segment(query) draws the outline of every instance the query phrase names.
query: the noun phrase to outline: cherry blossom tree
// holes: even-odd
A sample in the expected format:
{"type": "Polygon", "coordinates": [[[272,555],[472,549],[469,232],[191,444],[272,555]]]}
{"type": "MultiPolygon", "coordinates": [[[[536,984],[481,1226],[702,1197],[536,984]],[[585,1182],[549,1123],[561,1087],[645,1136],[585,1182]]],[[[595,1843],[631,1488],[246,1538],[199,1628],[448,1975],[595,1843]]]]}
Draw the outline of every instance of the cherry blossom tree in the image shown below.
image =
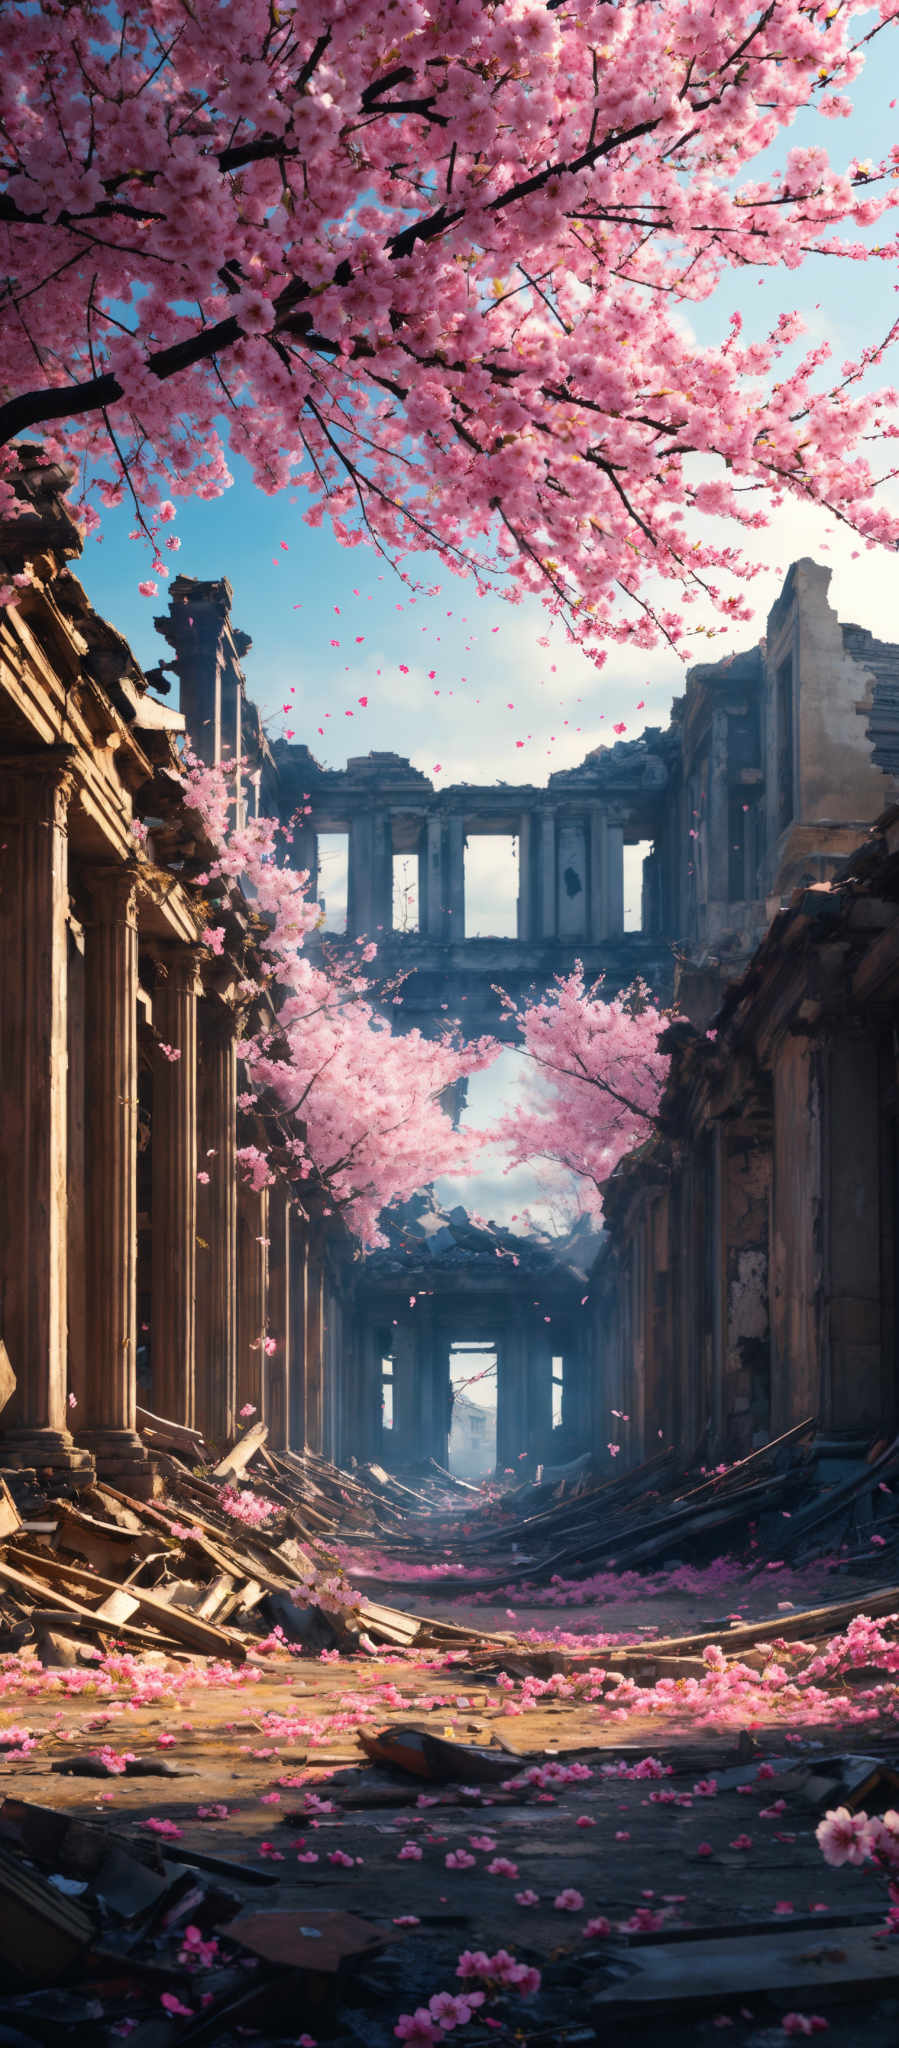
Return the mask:
{"type": "MultiPolygon", "coordinates": [[[[330,1205],[344,1213],[348,1225],[368,1247],[382,1242],[377,1221],[382,1209],[430,1184],[440,1174],[470,1171],[480,1142],[479,1134],[456,1129],[445,1105],[446,1094],[460,1078],[490,1063],[499,1048],[488,1038],[462,1045],[450,1030],[429,1041],[418,1030],[397,1034],[372,1002],[369,980],[358,970],[375,959],[376,945],[359,943],[358,963],[327,955],[311,958],[307,943],[320,921],[319,905],[307,894],[308,876],[284,862],[278,821],[262,817],[237,830],[229,824],[229,783],[224,771],[187,756],[185,778],[188,802],[199,814],[217,853],[200,882],[216,895],[210,917],[226,918],[233,892],[252,903],[261,968],[257,979],[245,978],[238,989],[254,1022],[238,1049],[248,1083],[239,1099],[242,1110],[261,1110],[269,1135],[265,1144],[244,1145],[237,1156],[247,1177],[257,1189],[273,1181],[273,1159],[300,1181],[316,1176],[330,1205]]],[[[201,936],[214,953],[224,951],[227,924],[210,922],[201,936]]],[[[377,992],[382,1001],[402,1003],[398,985],[377,992]]]]}
{"type": "Polygon", "coordinates": [[[514,598],[536,590],[598,660],[602,636],[678,639],[684,603],[708,590],[730,616],[747,616],[745,597],[717,580],[751,575],[736,543],[786,496],[827,507],[868,539],[895,541],[899,527],[875,496],[892,397],[866,388],[887,336],[827,384],[826,345],[794,351],[802,323],[786,312],[766,340],[744,344],[736,314],[712,347],[696,343],[687,310],[744,266],[792,273],[810,251],[853,260],[895,256],[889,227],[873,250],[865,232],[898,202],[891,163],[832,164],[820,143],[805,139],[760,177],[751,168],[805,109],[838,120],[874,35],[895,28],[896,0],[645,0],[229,0],[38,0],[5,10],[0,78],[0,211],[7,280],[0,304],[0,438],[9,492],[17,435],[38,431],[49,457],[81,464],[84,519],[128,494],[164,575],[162,526],[178,494],[215,495],[230,482],[225,445],[246,457],[261,489],[306,488],[310,525],[328,515],[342,543],[368,538],[393,561],[422,546],[514,598]]]}
{"type": "Polygon", "coordinates": [[[523,1101],[497,1124],[489,1136],[503,1146],[509,1166],[542,1163],[576,1177],[582,1212],[598,1224],[602,1219],[602,1188],[621,1158],[651,1135],[669,1066],[669,1056],[659,1049],[658,1038],[672,1020],[654,1007],[640,982],[609,1002],[601,998],[599,981],[587,986],[580,962],[568,977],[557,977],[554,986],[544,995],[520,1006],[503,993],[503,1009],[515,1022],[520,1035],[519,1051],[533,1066],[523,1101]]]}

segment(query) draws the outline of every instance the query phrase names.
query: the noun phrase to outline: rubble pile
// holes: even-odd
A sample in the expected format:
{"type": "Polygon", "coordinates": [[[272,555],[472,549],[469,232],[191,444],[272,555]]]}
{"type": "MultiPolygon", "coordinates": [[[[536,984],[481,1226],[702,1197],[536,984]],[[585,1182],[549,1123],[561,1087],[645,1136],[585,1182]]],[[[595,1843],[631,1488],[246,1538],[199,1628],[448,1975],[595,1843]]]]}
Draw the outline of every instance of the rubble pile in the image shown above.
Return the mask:
{"type": "Polygon", "coordinates": [[[824,1814],[891,1814],[899,1804],[899,1586],[882,1582],[894,1566],[896,1446],[877,1446],[849,1475],[832,1465],[810,1422],[726,1471],[685,1473],[667,1451],[636,1470],[599,1479],[590,1459],[525,1486],[469,1488],[429,1461],[401,1478],[375,1466],[340,1472],[318,1456],[275,1453],[253,1420],[220,1457],[195,1432],[142,1412],[139,1425],[155,1465],[155,1494],[138,1501],[104,1482],[52,1497],[11,1469],[0,1491],[0,2042],[165,2048],[169,2042],[391,2048],[461,2033],[470,2048],[503,2041],[572,2048],[611,2041],[623,2021],[671,2048],[694,2048],[727,2023],[743,2048],[768,2048],[800,2018],[825,2014],[835,2048],[893,2048],[899,1990],[899,1944],[885,1933],[886,1887],[877,1869],[825,1864],[814,1836],[824,1814]],[[641,1580],[635,1567],[706,1555],[723,1541],[745,1547],[768,1604],[761,1619],[721,1617],[721,1580],[695,1627],[664,1635],[638,1595],[617,1634],[587,1625],[494,1630],[417,1611],[431,1596],[513,1583],[532,1619],[563,1568],[641,1580]],[[848,1572],[864,1554],[870,1582],[829,1605],[792,1605],[771,1570],[774,1537],[800,1565],[816,1552],[848,1572]],[[383,1604],[377,1574],[395,1571],[403,1603],[383,1604]]]}
{"type": "Polygon", "coordinates": [[[426,1647],[483,1640],[483,1635],[377,1604],[354,1592],[329,1544],[336,1535],[390,1541],[415,1513],[419,1523],[445,1509],[463,1490],[437,1468],[418,1484],[406,1484],[371,1466],[364,1476],[339,1471],[314,1454],[272,1453],[264,1424],[251,1422],[220,1459],[212,1461],[199,1432],[138,1410],[140,1431],[154,1459],[156,1492],[150,1500],[131,1498],[105,1482],[83,1486],[69,1498],[44,1498],[27,1475],[9,1469],[0,1481],[0,1654],[34,1644],[42,1664],[73,1664],[117,1643],[136,1651],[155,1650],[243,1662],[252,1643],[272,1637],[314,1653],[326,1648],[426,1647]]]}
{"type": "Polygon", "coordinates": [[[597,1461],[587,1455],[563,1470],[538,1470],[536,1480],[483,1496],[460,1519],[458,1506],[442,1510],[437,1502],[427,1518],[379,1542],[379,1573],[389,1582],[391,1560],[401,1583],[404,1558],[430,1566],[429,1591],[447,1591],[468,1584],[482,1597],[494,1592],[534,1592],[548,1585],[570,1584],[577,1599],[590,1598],[591,1574],[645,1572],[735,1552],[747,1568],[766,1569],[774,1560],[802,1567],[825,1554],[842,1565],[899,1564],[899,1503],[890,1484],[899,1473],[899,1439],[875,1443],[860,1457],[836,1457],[816,1435],[812,1417],[733,1464],[707,1471],[696,1457],[685,1463],[670,1448],[624,1473],[598,1478],[597,1461]],[[451,1532],[453,1571],[440,1577],[451,1532]]]}

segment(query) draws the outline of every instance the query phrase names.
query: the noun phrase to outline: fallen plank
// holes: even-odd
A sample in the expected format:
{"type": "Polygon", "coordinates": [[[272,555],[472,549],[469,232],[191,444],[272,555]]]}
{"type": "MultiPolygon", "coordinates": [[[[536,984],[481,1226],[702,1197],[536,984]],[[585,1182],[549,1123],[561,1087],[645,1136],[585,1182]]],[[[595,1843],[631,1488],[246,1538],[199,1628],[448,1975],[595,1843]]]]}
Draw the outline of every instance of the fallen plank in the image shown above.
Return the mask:
{"type": "MultiPolygon", "coordinates": [[[[137,1600],[137,1610],[143,1618],[153,1621],[164,1635],[183,1643],[200,1654],[216,1657],[224,1656],[241,1663],[246,1658],[246,1647],[234,1637],[185,1611],[167,1605],[165,1601],[141,1588],[130,1587],[127,1592],[137,1600]]],[[[33,1574],[55,1586],[75,1582],[83,1587],[85,1576],[83,1570],[61,1564],[58,1560],[28,1555],[27,1566],[33,1574]]],[[[102,1595],[120,1594],[125,1589],[99,1575],[92,1575],[91,1588],[102,1595]]],[[[84,1605],[80,1611],[89,1614],[93,1611],[84,1605]]]]}
{"type": "Polygon", "coordinates": [[[867,1492],[874,1490],[879,1478],[899,1462],[899,1436],[897,1436],[873,1463],[869,1464],[863,1473],[828,1492],[805,1508],[792,1513],[790,1529],[778,1533],[778,1550],[786,1557],[791,1556],[800,1545],[805,1536],[828,1523],[867,1492]]]}
{"type": "Polygon", "coordinates": [[[256,1453],[266,1444],[268,1436],[267,1426],[260,1421],[252,1425],[213,1468],[214,1477],[224,1479],[241,1475],[256,1453]]]}
{"type": "Polygon", "coordinates": [[[774,1618],[702,1631],[680,1637],[650,1639],[640,1644],[604,1653],[604,1661],[618,1669],[628,1659],[638,1661],[671,1655],[698,1652],[711,1645],[720,1645],[729,1656],[760,1642],[779,1640],[801,1640],[840,1633],[860,1613],[872,1619],[899,1614],[899,1587],[893,1586],[874,1594],[862,1595],[837,1603],[781,1614],[774,1618]]]}
{"type": "Polygon", "coordinates": [[[130,1621],[132,1617],[138,1610],[139,1604],[137,1598],[125,1588],[121,1587],[107,1597],[97,1610],[97,1614],[115,1625],[130,1621]]]}
{"type": "Polygon", "coordinates": [[[675,2015],[762,1993],[812,2009],[822,1997],[843,1993],[874,1999],[899,1980],[899,1950],[876,1929],[823,1927],[819,1937],[804,1929],[785,1929],[775,1923],[763,1933],[745,1936],[737,1925],[721,1936],[675,1941],[646,1942],[638,1948],[604,1954],[604,1965],[620,1978],[589,1999],[589,2016],[599,2021],[614,2017],[635,2021],[640,2017],[669,2024],[675,2015]]]}
{"type": "Polygon", "coordinates": [[[5,1481],[0,1476],[0,1540],[17,1532],[22,1526],[19,1514],[5,1481]]]}
{"type": "Polygon", "coordinates": [[[201,1461],[205,1458],[205,1442],[200,1431],[159,1416],[139,1406],[136,1411],[137,1427],[140,1432],[151,1432],[158,1442],[192,1453],[201,1461]]]}
{"type": "Polygon", "coordinates": [[[786,1447],[796,1442],[815,1427],[816,1417],[810,1416],[778,1437],[759,1447],[731,1466],[726,1473],[713,1476],[684,1494],[677,1496],[678,1504],[698,1501],[703,1495],[716,1493],[726,1489],[729,1482],[739,1479],[751,1468],[786,1447]]]}
{"type": "Polygon", "coordinates": [[[0,1412],[5,1407],[16,1388],[16,1378],[5,1343],[0,1336],[0,1412]]]}
{"type": "Polygon", "coordinates": [[[64,1501],[60,1503],[57,1531],[57,1546],[72,1551],[99,1569],[107,1571],[146,1555],[148,1546],[155,1540],[146,1532],[125,1530],[113,1522],[101,1521],[64,1501]]]}
{"type": "MultiPolygon", "coordinates": [[[[182,1543],[185,1555],[202,1557],[218,1573],[232,1574],[238,1580],[251,1574],[261,1580],[268,1590],[289,1590],[294,1582],[285,1571],[277,1574],[259,1557],[257,1544],[248,1541],[242,1551],[230,1549],[227,1536],[193,1510],[180,1510],[165,1503],[143,1503],[139,1504],[148,1522],[168,1535],[172,1541],[182,1543]],[[175,1524],[183,1528],[185,1512],[190,1512],[191,1535],[185,1538],[177,1537],[175,1524]]],[[[116,1493],[114,1489],[106,1488],[112,1497],[127,1506],[132,1505],[127,1496],[116,1493]]],[[[271,1553],[277,1557],[277,1548],[271,1553]]]]}
{"type": "MultiPolygon", "coordinates": [[[[54,1606],[84,1625],[90,1625],[95,1636],[120,1638],[140,1648],[153,1648],[178,1651],[179,1645],[170,1637],[152,1634],[146,1629],[132,1627],[129,1623],[115,1624],[100,1617],[96,1611],[79,1601],[56,1591],[54,1606]]],[[[28,1596],[29,1607],[40,1606],[46,1600],[46,1583],[28,1573],[16,1569],[3,1560],[0,1564],[0,1584],[10,1586],[14,1591],[28,1596]]]]}

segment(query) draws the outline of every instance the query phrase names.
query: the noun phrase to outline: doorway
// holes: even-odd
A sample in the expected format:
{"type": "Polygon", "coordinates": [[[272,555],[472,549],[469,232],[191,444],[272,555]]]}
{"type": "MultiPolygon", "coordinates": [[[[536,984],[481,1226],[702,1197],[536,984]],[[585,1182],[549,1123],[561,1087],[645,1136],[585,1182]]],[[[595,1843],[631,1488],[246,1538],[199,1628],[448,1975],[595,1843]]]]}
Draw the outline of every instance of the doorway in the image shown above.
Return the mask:
{"type": "Polygon", "coordinates": [[[495,1346],[486,1341],[453,1342],[450,1347],[449,1364],[452,1405],[448,1452],[448,1468],[456,1477],[478,1482],[494,1470],[497,1454],[497,1354],[495,1346]]]}

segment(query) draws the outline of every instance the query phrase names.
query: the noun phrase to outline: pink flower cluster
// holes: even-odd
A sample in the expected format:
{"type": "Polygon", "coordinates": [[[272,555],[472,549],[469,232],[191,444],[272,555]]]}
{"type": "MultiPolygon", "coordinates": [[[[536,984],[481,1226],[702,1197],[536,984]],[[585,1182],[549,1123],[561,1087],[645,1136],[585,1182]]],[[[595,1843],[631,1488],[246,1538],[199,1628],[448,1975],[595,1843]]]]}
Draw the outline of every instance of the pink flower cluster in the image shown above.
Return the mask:
{"type": "Polygon", "coordinates": [[[229,1517],[249,1527],[267,1526],[281,1511],[278,1503],[256,1494],[247,1489],[238,1489],[227,1484],[219,1493],[219,1503],[229,1517]]]}
{"type": "Polygon", "coordinates": [[[541,1985],[540,1970],[519,1962],[504,1948],[489,1956],[486,1951],[464,1951],[458,1958],[456,1974],[467,1985],[484,1985],[487,1989],[467,1989],[461,1994],[439,1992],[431,1997],[427,2007],[418,2007],[414,2013],[401,2015],[393,2030],[397,2038],[415,2048],[428,2048],[445,2034],[470,2020],[484,2003],[487,1995],[505,1991],[524,1996],[534,1995],[541,1985]]]}

